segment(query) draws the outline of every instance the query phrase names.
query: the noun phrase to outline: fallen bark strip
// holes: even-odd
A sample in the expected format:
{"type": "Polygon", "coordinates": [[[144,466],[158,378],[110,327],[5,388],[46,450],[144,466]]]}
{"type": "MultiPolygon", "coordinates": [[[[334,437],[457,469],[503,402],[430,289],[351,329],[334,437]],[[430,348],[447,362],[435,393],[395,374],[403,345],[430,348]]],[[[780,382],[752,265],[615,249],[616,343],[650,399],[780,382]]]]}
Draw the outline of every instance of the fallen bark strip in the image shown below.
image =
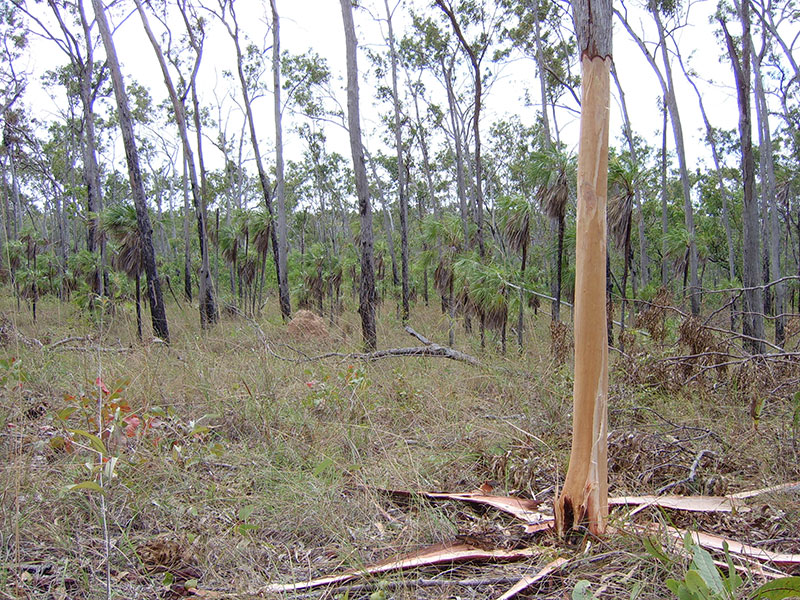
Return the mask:
{"type": "Polygon", "coordinates": [[[296,349],[286,344],[279,344],[292,350],[303,358],[295,359],[280,355],[274,351],[269,343],[265,343],[267,350],[276,358],[290,362],[308,362],[322,360],[330,358],[339,358],[343,360],[361,360],[369,362],[386,358],[410,356],[431,357],[439,357],[461,362],[465,362],[474,366],[481,366],[481,362],[476,358],[470,355],[446,346],[442,346],[431,341],[415,331],[410,327],[406,325],[405,330],[421,341],[425,345],[416,347],[394,348],[367,353],[346,353],[332,352],[314,356],[308,356],[296,349]]]}
{"type": "MultiPolygon", "coordinates": [[[[726,544],[729,553],[751,561],[757,561],[771,563],[780,567],[795,567],[800,565],[800,554],[794,554],[768,551],[733,539],[698,531],[689,531],[671,527],[665,527],[666,533],[681,544],[688,532],[691,536],[692,540],[698,545],[708,549],[724,552],[726,544]]],[[[651,529],[661,529],[658,525],[652,524],[651,529]]]]}
{"type": "Polygon", "coordinates": [[[519,560],[537,555],[539,550],[532,548],[522,548],[514,550],[494,549],[483,549],[458,541],[434,545],[412,553],[395,557],[358,569],[349,569],[336,575],[326,576],[299,582],[286,584],[270,584],[261,589],[261,593],[271,593],[294,592],[327,585],[340,584],[364,576],[431,565],[471,561],[502,560],[519,560]]]}
{"type": "Polygon", "coordinates": [[[749,490],[736,493],[730,495],[731,498],[744,499],[755,497],[762,495],[778,492],[800,492],[800,481],[794,481],[796,482],[791,482],[753,490],[749,490]]]}
{"type": "Polygon", "coordinates": [[[694,512],[731,512],[735,510],[739,512],[746,512],[751,509],[741,499],[727,496],[681,496],[677,495],[651,496],[625,496],[608,499],[609,506],[656,506],[664,508],[694,512]]]}
{"type": "Polygon", "coordinates": [[[569,562],[568,559],[558,558],[545,565],[538,573],[532,576],[525,576],[516,584],[496,600],[508,600],[526,589],[532,585],[542,580],[549,575],[562,567],[565,563],[569,562]]]}

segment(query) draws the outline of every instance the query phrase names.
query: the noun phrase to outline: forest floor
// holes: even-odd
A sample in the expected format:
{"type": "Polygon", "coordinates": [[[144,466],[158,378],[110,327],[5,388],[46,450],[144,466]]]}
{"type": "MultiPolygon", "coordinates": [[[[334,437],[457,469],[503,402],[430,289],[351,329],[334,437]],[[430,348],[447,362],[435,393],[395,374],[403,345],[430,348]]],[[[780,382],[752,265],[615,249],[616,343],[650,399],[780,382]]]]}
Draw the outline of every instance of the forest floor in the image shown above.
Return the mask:
{"type": "MultiPolygon", "coordinates": [[[[213,329],[201,332],[196,308],[169,304],[172,345],[137,341],[131,305],[91,318],[72,304],[41,301],[37,321],[5,291],[0,304],[0,598],[63,599],[211,597],[224,598],[495,598],[558,556],[572,562],[521,593],[520,598],[670,598],[667,578],[683,579],[690,561],[656,529],[649,536],[633,525],[655,523],[723,535],[767,550],[800,554],[800,506],[797,491],[762,495],[747,502],[749,510],[707,514],[658,508],[611,510],[612,531],[602,540],[583,535],[562,543],[550,532],[526,533],[518,520],[494,509],[452,500],[433,501],[392,491],[470,492],[489,482],[494,494],[536,499],[547,512],[567,468],[571,433],[571,362],[559,366],[551,359],[549,314],[528,315],[525,349],[520,353],[512,337],[503,356],[493,334],[487,334],[487,350],[480,350],[477,333],[457,329],[455,347],[478,358],[482,367],[433,357],[399,357],[370,362],[342,359],[300,360],[323,352],[361,352],[360,325],[355,311],[340,315],[325,338],[291,338],[276,311],[253,321],[227,313],[213,329]],[[389,572],[296,593],[271,593],[268,584],[289,583],[357,568],[437,543],[465,543],[477,548],[534,550],[526,560],[470,562],[389,572]],[[110,435],[96,437],[99,411],[110,435]]],[[[800,438],[795,394],[800,368],[741,365],[699,373],[702,367],[667,358],[693,353],[677,342],[678,323],[668,323],[667,344],[657,344],[637,333],[625,356],[611,352],[609,462],[611,495],[676,494],[723,494],[800,480],[800,438]]],[[[447,320],[434,303],[413,309],[409,324],[430,340],[447,343],[447,320]]],[[[415,346],[388,302],[380,309],[378,337],[380,348],[415,346]]],[[[741,597],[766,580],[745,564],[741,597]]]]}

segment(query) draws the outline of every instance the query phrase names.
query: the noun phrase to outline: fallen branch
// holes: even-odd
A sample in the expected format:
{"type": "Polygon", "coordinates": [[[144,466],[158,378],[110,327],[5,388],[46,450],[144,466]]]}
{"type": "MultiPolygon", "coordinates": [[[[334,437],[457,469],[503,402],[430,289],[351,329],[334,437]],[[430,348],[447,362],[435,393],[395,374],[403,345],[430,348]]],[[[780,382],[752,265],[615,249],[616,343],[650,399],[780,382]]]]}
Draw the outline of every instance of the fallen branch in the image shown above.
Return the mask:
{"type": "Polygon", "coordinates": [[[343,361],[350,360],[361,360],[369,362],[386,358],[410,356],[429,357],[439,357],[467,363],[476,366],[481,366],[480,361],[475,357],[452,348],[434,343],[415,331],[407,325],[404,329],[422,342],[425,346],[386,349],[368,353],[346,353],[332,352],[314,356],[308,356],[296,349],[286,344],[279,344],[288,348],[302,357],[295,359],[277,354],[268,342],[264,344],[267,349],[274,357],[285,361],[298,363],[316,361],[331,358],[339,358],[343,361]]]}

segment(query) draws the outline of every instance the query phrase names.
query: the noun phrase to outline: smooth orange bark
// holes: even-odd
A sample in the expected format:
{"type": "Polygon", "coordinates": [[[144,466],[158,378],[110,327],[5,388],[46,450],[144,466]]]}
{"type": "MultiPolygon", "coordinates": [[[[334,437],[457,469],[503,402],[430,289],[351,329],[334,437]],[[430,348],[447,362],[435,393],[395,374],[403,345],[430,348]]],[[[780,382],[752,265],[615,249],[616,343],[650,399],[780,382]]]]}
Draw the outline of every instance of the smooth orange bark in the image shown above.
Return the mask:
{"type": "Polygon", "coordinates": [[[610,58],[589,58],[584,56],[582,60],[582,105],[577,180],[578,202],[577,211],[575,309],[574,321],[575,345],[575,366],[573,400],[573,440],[569,466],[563,490],[555,505],[556,526],[560,535],[587,519],[589,530],[596,535],[605,531],[608,512],[607,441],[608,352],[606,322],[606,204],[607,200],[610,58]]]}

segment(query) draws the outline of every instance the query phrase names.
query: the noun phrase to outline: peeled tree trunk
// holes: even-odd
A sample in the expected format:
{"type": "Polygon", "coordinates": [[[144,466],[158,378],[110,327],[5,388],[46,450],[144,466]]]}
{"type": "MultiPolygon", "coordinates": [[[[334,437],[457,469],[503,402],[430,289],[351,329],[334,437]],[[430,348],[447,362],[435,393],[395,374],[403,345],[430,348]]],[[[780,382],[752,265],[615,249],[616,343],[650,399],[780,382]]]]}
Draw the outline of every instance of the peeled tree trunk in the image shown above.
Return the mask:
{"type": "Polygon", "coordinates": [[[573,435],[570,462],[563,489],[555,504],[556,530],[562,535],[586,519],[590,532],[596,535],[604,534],[608,512],[607,445],[608,352],[606,334],[606,213],[608,166],[609,99],[610,83],[612,14],[611,0],[575,0],[573,4],[575,26],[581,55],[582,95],[577,181],[578,198],[577,211],[575,300],[575,366],[573,400],[573,435]]]}

